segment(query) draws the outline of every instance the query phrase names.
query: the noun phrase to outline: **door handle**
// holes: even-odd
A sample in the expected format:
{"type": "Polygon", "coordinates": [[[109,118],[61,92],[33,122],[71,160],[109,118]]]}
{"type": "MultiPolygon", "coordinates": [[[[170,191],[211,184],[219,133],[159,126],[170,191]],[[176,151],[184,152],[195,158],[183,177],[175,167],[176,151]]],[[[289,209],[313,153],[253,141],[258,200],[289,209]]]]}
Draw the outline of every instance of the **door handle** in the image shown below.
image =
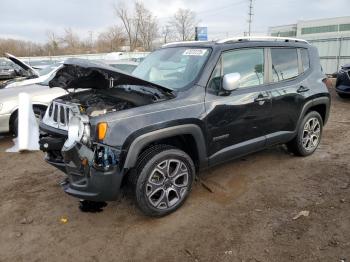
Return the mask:
{"type": "Polygon", "coordinates": [[[272,98],[268,95],[264,95],[260,94],[259,96],[254,99],[254,102],[256,102],[260,104],[263,102],[268,101],[272,98]]]}
{"type": "Polygon", "coordinates": [[[297,90],[297,93],[301,93],[306,92],[310,90],[309,88],[304,86],[300,86],[297,90]]]}

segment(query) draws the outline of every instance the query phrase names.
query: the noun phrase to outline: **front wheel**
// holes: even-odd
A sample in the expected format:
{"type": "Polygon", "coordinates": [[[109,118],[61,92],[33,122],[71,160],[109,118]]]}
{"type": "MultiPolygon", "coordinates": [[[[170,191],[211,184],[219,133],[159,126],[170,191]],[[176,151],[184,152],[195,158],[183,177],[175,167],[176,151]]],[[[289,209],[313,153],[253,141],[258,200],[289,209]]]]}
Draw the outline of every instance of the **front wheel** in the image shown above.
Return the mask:
{"type": "Polygon", "coordinates": [[[323,122],[322,118],[318,112],[312,111],[305,116],[299,127],[297,135],[294,139],[287,144],[288,149],[293,153],[299,156],[307,156],[312,154],[317,148],[320,142],[322,133],[323,126],[323,122]]]}
{"type": "Polygon", "coordinates": [[[165,145],[156,146],[145,151],[140,157],[136,170],[134,182],[136,201],[139,207],[146,215],[159,217],[164,216],[175,211],[177,209],[184,203],[191,190],[195,175],[195,170],[193,162],[189,155],[183,151],[173,147],[165,145]]]}

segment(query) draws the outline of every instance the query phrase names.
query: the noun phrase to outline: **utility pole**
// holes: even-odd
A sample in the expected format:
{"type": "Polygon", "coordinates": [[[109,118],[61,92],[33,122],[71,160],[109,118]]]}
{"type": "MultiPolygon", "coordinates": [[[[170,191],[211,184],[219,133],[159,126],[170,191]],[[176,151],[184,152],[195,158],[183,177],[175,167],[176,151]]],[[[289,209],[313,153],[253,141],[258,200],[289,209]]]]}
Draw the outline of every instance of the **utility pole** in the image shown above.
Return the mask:
{"type": "Polygon", "coordinates": [[[251,28],[253,13],[253,0],[249,0],[250,4],[249,2],[249,7],[248,18],[249,16],[248,23],[249,28],[248,31],[248,36],[251,36],[251,28]]]}

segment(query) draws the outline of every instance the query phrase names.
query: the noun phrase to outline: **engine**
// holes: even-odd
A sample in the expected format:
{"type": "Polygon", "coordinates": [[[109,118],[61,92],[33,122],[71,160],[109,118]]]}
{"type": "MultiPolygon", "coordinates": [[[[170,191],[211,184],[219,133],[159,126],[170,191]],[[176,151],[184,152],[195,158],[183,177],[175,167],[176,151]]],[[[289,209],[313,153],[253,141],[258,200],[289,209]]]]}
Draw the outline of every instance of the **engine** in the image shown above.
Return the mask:
{"type": "Polygon", "coordinates": [[[85,112],[89,117],[93,117],[108,113],[109,112],[114,112],[129,109],[134,107],[136,106],[132,103],[128,101],[122,100],[118,98],[110,96],[98,94],[93,94],[78,100],[79,99],[75,99],[71,100],[72,103],[79,104],[80,106],[81,111],[85,112]]]}

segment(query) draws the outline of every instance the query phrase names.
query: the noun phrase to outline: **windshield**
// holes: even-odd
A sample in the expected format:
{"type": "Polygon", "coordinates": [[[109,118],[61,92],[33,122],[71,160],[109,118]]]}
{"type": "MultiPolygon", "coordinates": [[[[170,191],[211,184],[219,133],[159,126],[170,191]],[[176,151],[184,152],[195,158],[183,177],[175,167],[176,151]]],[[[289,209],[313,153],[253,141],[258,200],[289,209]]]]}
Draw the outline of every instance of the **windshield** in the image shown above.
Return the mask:
{"type": "Polygon", "coordinates": [[[160,49],[147,56],[143,62],[133,71],[132,75],[150,82],[176,90],[176,89],[180,89],[186,86],[195,80],[211,52],[208,48],[175,47],[175,48],[160,49]]]}
{"type": "Polygon", "coordinates": [[[39,71],[39,75],[41,76],[51,73],[54,69],[58,68],[61,64],[60,63],[56,63],[51,65],[50,65],[44,68],[39,71]]]}

